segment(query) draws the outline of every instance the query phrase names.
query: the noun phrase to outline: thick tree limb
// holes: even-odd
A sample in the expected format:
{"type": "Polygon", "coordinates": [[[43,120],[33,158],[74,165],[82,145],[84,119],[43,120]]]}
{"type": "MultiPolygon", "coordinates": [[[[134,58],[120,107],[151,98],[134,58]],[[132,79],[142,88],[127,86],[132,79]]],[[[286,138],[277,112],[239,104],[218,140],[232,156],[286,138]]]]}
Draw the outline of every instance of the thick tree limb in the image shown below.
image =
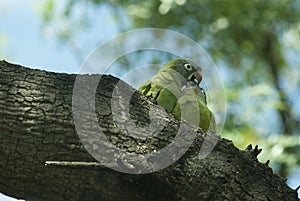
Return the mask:
{"type": "MultiPolygon", "coordinates": [[[[220,139],[212,152],[205,159],[200,159],[198,154],[204,139],[207,134],[199,129],[191,147],[180,159],[170,166],[162,170],[145,175],[121,173],[101,165],[85,150],[75,130],[72,108],[72,96],[74,83],[76,75],[38,71],[1,61],[0,67],[0,192],[16,198],[37,201],[58,200],[101,200],[105,201],[138,200],[231,200],[297,200],[296,192],[288,187],[282,178],[274,174],[268,166],[257,161],[252,152],[237,150],[229,140],[220,139]],[[55,161],[49,164],[45,166],[46,161],[55,161]]],[[[158,135],[149,140],[136,139],[127,135],[139,131],[130,124],[124,124],[124,128],[116,127],[111,111],[111,98],[113,90],[119,80],[111,76],[104,75],[97,89],[96,98],[96,110],[99,124],[109,140],[121,150],[139,154],[161,149],[173,140],[181,122],[171,115],[162,116],[163,110],[159,107],[153,107],[158,120],[168,122],[158,135]]],[[[149,125],[149,109],[154,106],[152,102],[138,93],[134,93],[130,102],[130,114],[137,125],[149,125]]],[[[117,158],[116,165],[137,169],[143,166],[143,162],[134,164],[127,164],[117,158]]],[[[187,123],[183,122],[180,127],[186,133],[190,132],[193,127],[187,123]]],[[[124,84],[126,90],[132,92],[132,88],[124,84]]],[[[120,121],[126,121],[126,117],[121,117],[120,121]]],[[[90,136],[97,136],[92,131],[90,136]]],[[[118,95],[121,102],[123,97],[118,95]]]]}

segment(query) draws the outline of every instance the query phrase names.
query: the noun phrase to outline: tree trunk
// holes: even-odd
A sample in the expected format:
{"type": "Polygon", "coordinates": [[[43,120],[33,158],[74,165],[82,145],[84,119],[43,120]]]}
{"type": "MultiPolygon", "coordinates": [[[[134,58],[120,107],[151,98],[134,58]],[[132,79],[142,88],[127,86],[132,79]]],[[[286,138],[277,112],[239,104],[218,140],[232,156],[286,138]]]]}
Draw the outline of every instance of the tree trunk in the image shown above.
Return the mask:
{"type": "MultiPolygon", "coordinates": [[[[195,127],[185,122],[181,122],[172,115],[166,114],[162,108],[156,107],[153,101],[142,96],[125,83],[109,75],[103,75],[95,92],[95,100],[90,99],[84,93],[93,92],[92,88],[81,88],[82,96],[74,97],[74,85],[76,77],[99,80],[100,75],[81,75],[54,73],[31,69],[1,61],[0,66],[0,165],[0,192],[13,197],[32,201],[75,200],[115,201],[128,200],[132,201],[173,200],[283,200],[291,201],[297,199],[297,193],[286,185],[283,179],[277,175],[266,165],[258,162],[255,156],[257,151],[252,150],[240,151],[231,142],[197,128],[195,137],[190,147],[182,157],[169,166],[159,171],[154,171],[158,162],[151,163],[152,170],[143,157],[137,162],[125,160],[122,156],[122,152],[113,152],[114,162],[108,163],[109,158],[101,157],[97,151],[104,148],[97,146],[98,133],[96,129],[90,129],[94,122],[84,121],[80,125],[76,125],[76,115],[81,114],[83,119],[90,115],[83,109],[77,108],[77,114],[73,114],[76,102],[84,98],[87,104],[95,101],[96,121],[101,127],[101,131],[112,144],[124,152],[139,155],[157,152],[176,139],[176,135],[180,130],[184,133],[190,133],[195,127]],[[149,114],[151,107],[158,122],[164,125],[151,139],[143,137],[137,138],[133,136],[143,133],[151,121],[149,114]],[[212,152],[208,156],[203,158],[199,157],[199,151],[206,136],[218,141],[212,152]],[[117,85],[123,87],[132,97],[119,93],[112,96],[117,85]],[[117,101],[120,116],[116,119],[111,108],[114,103],[113,98],[117,101]],[[129,111],[132,124],[128,120],[129,116],[123,115],[122,110],[126,100],[129,104],[129,111]],[[135,174],[124,173],[114,170],[119,168],[135,174]],[[78,128],[84,128],[83,134],[78,134],[78,128]],[[153,173],[139,174],[148,169],[153,173]],[[95,151],[97,160],[94,159],[93,151],[95,151]]],[[[170,158],[178,156],[170,154],[170,158]]],[[[103,144],[106,148],[111,146],[103,144]]],[[[93,108],[92,104],[87,109],[93,108]]]]}

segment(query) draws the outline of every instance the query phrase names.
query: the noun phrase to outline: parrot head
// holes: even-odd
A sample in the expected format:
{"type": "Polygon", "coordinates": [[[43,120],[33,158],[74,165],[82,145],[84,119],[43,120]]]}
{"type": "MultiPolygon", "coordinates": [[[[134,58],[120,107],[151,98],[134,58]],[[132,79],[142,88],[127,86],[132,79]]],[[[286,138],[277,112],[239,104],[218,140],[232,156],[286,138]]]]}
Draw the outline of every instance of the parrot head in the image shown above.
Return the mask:
{"type": "Polygon", "coordinates": [[[187,81],[192,81],[199,85],[202,80],[201,69],[198,65],[193,64],[189,59],[177,58],[179,59],[175,59],[169,62],[163,66],[163,69],[170,68],[176,71],[187,81]]]}

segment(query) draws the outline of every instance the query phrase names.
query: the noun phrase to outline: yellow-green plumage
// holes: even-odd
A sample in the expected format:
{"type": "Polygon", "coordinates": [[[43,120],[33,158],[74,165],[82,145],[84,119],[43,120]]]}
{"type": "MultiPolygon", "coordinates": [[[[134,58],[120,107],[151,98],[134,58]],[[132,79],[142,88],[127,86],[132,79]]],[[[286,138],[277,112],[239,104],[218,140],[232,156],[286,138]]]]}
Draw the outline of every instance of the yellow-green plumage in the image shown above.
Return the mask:
{"type": "MultiPolygon", "coordinates": [[[[193,66],[185,59],[176,59],[171,61],[166,64],[160,69],[158,73],[149,80],[142,84],[138,89],[143,95],[148,96],[155,98],[158,104],[165,108],[168,112],[172,112],[176,104],[177,100],[181,95],[181,89],[186,85],[188,80],[196,79],[196,74],[198,75],[197,69],[193,66]],[[187,71],[186,65],[189,64],[190,66],[187,71]]],[[[198,81],[201,82],[200,78],[198,81]]]]}
{"type": "Polygon", "coordinates": [[[157,102],[160,105],[168,111],[178,117],[186,120],[200,127],[205,130],[215,130],[215,120],[213,114],[206,105],[206,98],[204,93],[198,85],[201,81],[202,77],[200,73],[200,68],[198,68],[192,62],[185,59],[175,59],[164,65],[158,73],[149,80],[142,84],[138,89],[143,95],[153,97],[157,102]]]}
{"type": "Polygon", "coordinates": [[[138,88],[138,92],[139,91],[146,96],[150,96],[156,99],[157,103],[167,110],[169,112],[171,112],[175,106],[177,100],[180,96],[181,90],[181,86],[180,82],[176,81],[175,77],[172,72],[163,72],[165,73],[160,73],[155,75],[152,79],[144,84],[138,88]]]}
{"type": "Polygon", "coordinates": [[[180,99],[178,100],[172,113],[179,118],[185,119],[185,120],[190,122],[200,127],[205,130],[210,130],[215,131],[216,124],[215,119],[213,114],[209,109],[206,104],[205,95],[198,85],[194,86],[190,86],[184,89],[182,92],[180,99]]]}

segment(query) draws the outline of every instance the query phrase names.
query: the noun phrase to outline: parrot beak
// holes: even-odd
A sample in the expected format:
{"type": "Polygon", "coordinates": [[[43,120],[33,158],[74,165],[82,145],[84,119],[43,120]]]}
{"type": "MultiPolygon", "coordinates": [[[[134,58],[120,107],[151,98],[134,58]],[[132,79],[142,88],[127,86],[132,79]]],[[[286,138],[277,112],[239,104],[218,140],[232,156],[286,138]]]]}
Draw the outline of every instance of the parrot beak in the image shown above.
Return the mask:
{"type": "Polygon", "coordinates": [[[198,86],[202,80],[201,70],[199,68],[198,70],[194,72],[194,73],[190,75],[189,79],[190,81],[194,81],[198,86]]]}

